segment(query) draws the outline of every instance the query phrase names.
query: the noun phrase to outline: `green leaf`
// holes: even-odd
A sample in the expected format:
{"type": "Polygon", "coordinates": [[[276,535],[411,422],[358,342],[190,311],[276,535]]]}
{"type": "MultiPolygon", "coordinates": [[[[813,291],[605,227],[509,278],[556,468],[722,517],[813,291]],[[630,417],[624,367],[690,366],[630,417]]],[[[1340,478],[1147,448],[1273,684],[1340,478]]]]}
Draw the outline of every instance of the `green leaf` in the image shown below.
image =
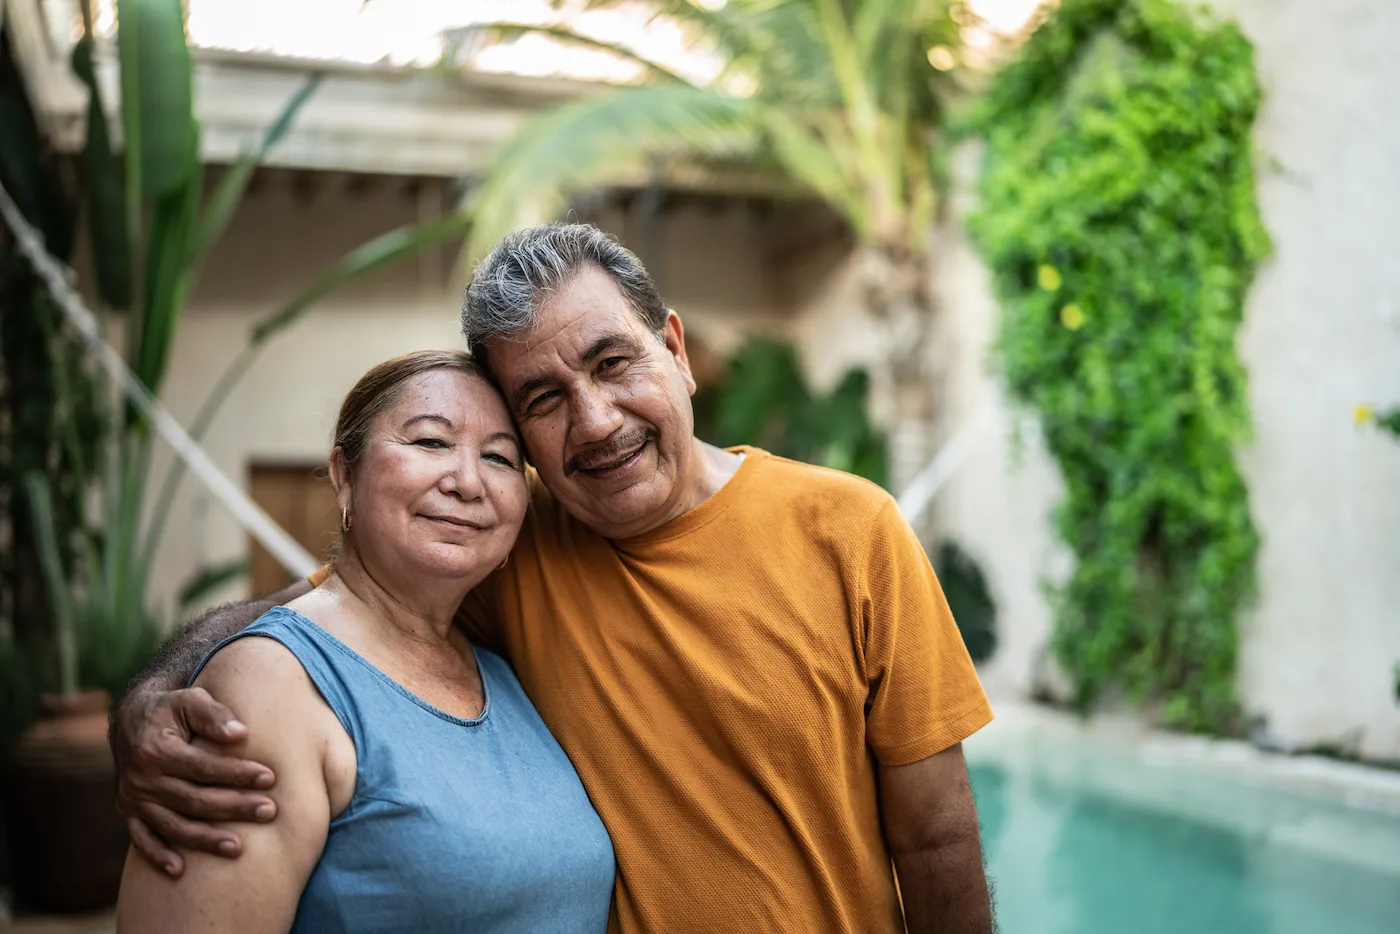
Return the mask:
{"type": "Polygon", "coordinates": [[[84,37],[74,48],[72,64],[75,72],[90,91],[86,119],[86,142],[82,157],[86,218],[98,294],[106,305],[114,309],[127,310],[132,302],[132,277],[133,265],[127,220],[127,193],[121,163],[113,151],[105,109],[93,65],[93,39],[84,37]]]}
{"type": "Polygon", "coordinates": [[[128,158],[140,167],[127,196],[166,197],[182,189],[189,177],[191,165],[188,155],[195,130],[193,110],[191,55],[186,41],[182,0],[121,0],[118,6],[119,19],[118,40],[120,55],[123,119],[128,158]]]}
{"type": "Polygon", "coordinates": [[[831,137],[820,138],[801,125],[779,107],[766,107],[757,112],[779,161],[791,176],[812,189],[849,223],[859,236],[868,237],[873,233],[872,222],[860,193],[851,183],[855,173],[841,161],[841,155],[849,149],[849,141],[843,146],[831,137]]]}
{"type": "Polygon", "coordinates": [[[294,323],[318,301],[347,284],[369,273],[426,249],[465,235],[471,229],[472,217],[462,214],[455,214],[427,224],[401,227],[373,239],[347,254],[285,304],[259,319],[252,328],[250,346],[255,348],[294,323]]]}
{"type": "Polygon", "coordinates": [[[68,694],[79,689],[77,648],[73,623],[73,608],[69,594],[69,584],[65,577],[48,478],[36,471],[23,477],[35,532],[37,549],[53,612],[59,656],[61,689],[68,694]]]}
{"type": "Polygon", "coordinates": [[[150,238],[146,258],[146,283],[140,320],[130,352],[134,371],[152,393],[158,393],[166,370],[178,322],[185,302],[188,280],[186,262],[202,185],[203,174],[198,152],[198,135],[191,138],[186,158],[190,165],[184,186],[156,199],[151,215],[150,238]]]}
{"type": "Polygon", "coordinates": [[[241,154],[235,163],[224,173],[201,218],[190,244],[185,266],[196,273],[209,250],[223,233],[241,201],[247,186],[256,168],[266,157],[268,153],[287,133],[300,110],[316,91],[325,76],[319,73],[310,76],[302,87],[287,103],[277,118],[269,127],[256,147],[241,154]]]}
{"type": "Polygon", "coordinates": [[[43,235],[47,250],[65,261],[71,256],[74,238],[74,221],[52,169],[45,158],[45,149],[30,114],[24,88],[16,74],[12,80],[7,62],[6,74],[0,76],[0,180],[21,212],[43,235]]]}

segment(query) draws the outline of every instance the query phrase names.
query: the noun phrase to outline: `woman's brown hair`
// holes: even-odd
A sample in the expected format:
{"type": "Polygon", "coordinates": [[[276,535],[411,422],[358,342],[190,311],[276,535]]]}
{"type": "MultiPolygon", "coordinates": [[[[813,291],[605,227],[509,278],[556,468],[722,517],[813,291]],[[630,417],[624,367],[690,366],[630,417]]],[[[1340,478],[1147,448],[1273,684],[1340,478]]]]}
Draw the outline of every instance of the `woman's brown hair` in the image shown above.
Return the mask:
{"type": "Polygon", "coordinates": [[[406,382],[418,375],[440,369],[454,370],[490,382],[484,370],[467,352],[452,350],[422,350],[405,354],[377,365],[362,376],[344,399],[336,423],[333,446],[341,448],[343,464],[352,470],[363,456],[372,424],[377,415],[393,406],[406,382]]]}

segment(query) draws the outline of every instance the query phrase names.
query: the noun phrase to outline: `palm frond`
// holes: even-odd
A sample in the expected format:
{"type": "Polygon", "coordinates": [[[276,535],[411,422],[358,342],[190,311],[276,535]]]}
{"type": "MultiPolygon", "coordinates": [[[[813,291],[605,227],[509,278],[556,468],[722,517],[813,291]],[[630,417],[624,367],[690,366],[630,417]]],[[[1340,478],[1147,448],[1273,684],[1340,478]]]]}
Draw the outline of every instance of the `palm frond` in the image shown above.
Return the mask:
{"type": "Polygon", "coordinates": [[[864,237],[870,234],[870,221],[860,191],[852,184],[856,176],[851,148],[842,128],[832,126],[826,133],[803,126],[781,108],[767,107],[761,111],[761,119],[777,159],[787,172],[819,195],[851,224],[858,236],[864,237]]]}
{"type": "Polygon", "coordinates": [[[760,138],[758,114],[752,101],[683,85],[635,87],[570,102],[535,119],[498,154],[487,181],[470,206],[473,224],[463,258],[472,261],[503,235],[516,227],[545,220],[556,214],[568,192],[593,186],[643,180],[653,159],[731,158],[753,154],[760,138]]]}
{"type": "MultiPolygon", "coordinates": [[[[652,0],[653,20],[660,18],[669,19],[688,32],[714,44],[719,53],[731,59],[761,54],[771,49],[772,37],[743,11],[736,8],[743,4],[727,4],[714,8],[700,5],[693,0],[652,0]]],[[[633,5],[636,0],[588,0],[583,9],[604,9],[633,5]]]]}
{"type": "Polygon", "coordinates": [[[542,25],[512,22],[492,22],[472,27],[494,44],[512,41],[525,36],[536,35],[584,48],[605,52],[617,59],[640,65],[648,76],[682,84],[693,84],[688,79],[674,71],[641,55],[627,46],[591,37],[564,26],[556,25],[542,25]]]}

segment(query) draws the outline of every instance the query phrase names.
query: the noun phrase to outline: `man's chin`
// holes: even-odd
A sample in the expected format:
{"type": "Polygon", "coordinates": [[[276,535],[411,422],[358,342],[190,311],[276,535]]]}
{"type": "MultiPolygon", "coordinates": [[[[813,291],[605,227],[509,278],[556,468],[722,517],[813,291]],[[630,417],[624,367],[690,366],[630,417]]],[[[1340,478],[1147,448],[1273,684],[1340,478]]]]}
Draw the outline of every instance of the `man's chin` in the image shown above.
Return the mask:
{"type": "Polygon", "coordinates": [[[641,482],[614,490],[590,489],[585,485],[578,491],[583,495],[560,500],[571,515],[588,525],[596,532],[610,538],[624,538],[642,534],[662,525],[671,518],[666,514],[666,491],[657,490],[655,482],[641,482]]]}

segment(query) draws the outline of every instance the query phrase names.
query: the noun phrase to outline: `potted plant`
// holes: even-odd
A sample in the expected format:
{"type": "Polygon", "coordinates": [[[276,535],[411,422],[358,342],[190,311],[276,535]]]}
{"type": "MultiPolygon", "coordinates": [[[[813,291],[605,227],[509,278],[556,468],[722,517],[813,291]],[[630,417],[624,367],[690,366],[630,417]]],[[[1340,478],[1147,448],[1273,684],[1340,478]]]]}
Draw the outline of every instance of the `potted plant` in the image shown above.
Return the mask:
{"type": "Polygon", "coordinates": [[[8,836],[12,851],[16,902],[25,907],[60,913],[103,909],[115,901],[127,845],[125,826],[113,807],[115,773],[106,738],[109,704],[158,644],[160,629],[148,613],[123,617],[100,579],[83,579],[77,588],[64,575],[48,486],[40,475],[30,474],[25,485],[39,539],[39,548],[53,613],[53,639],[24,648],[11,645],[4,652],[7,680],[13,675],[29,690],[23,709],[34,718],[13,740],[5,772],[8,836]]]}

